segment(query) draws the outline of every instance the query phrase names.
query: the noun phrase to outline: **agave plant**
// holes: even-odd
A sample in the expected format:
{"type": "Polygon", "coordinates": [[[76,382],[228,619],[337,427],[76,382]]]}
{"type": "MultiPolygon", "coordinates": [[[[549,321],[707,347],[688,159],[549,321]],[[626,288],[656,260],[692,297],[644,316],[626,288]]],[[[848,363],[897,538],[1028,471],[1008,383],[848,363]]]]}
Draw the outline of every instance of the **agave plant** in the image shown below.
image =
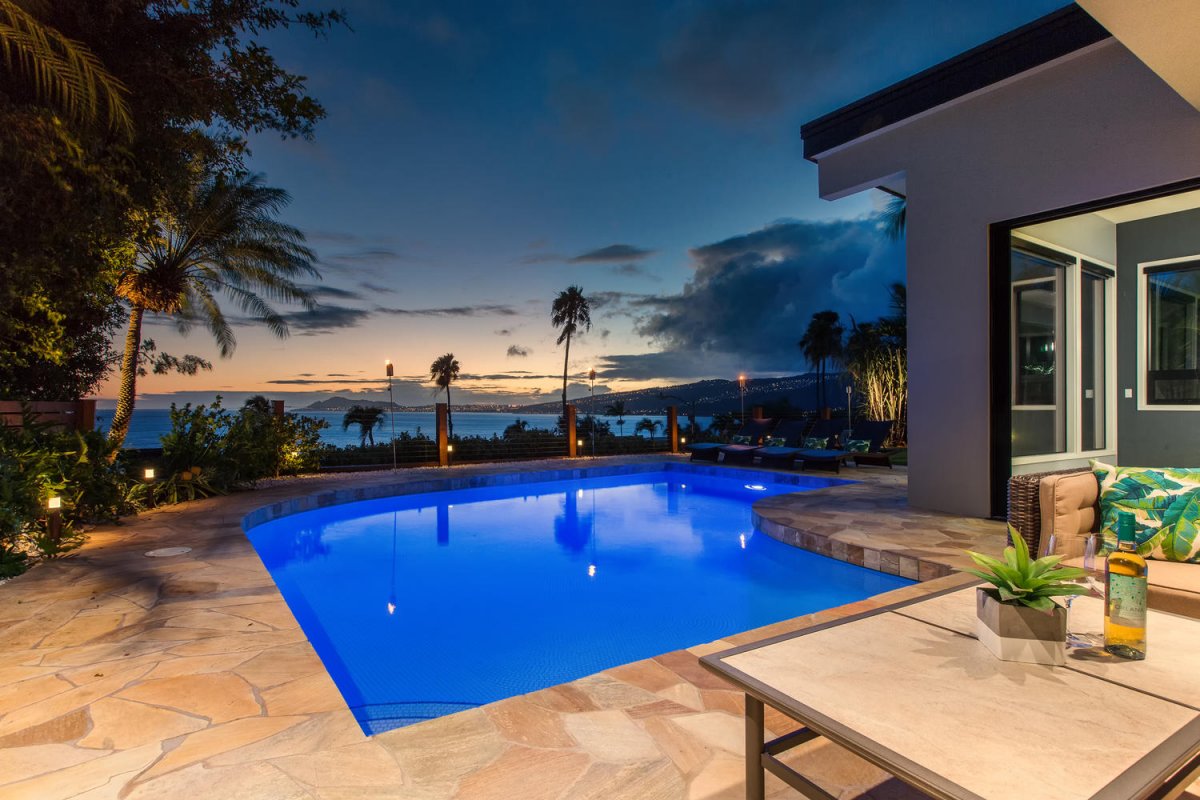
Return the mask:
{"type": "Polygon", "coordinates": [[[1072,582],[1086,576],[1086,570],[1072,567],[1059,567],[1062,555],[1049,555],[1035,560],[1031,558],[1028,547],[1022,538],[1010,524],[1009,533],[1013,545],[1005,548],[1002,560],[972,551],[966,552],[981,569],[965,568],[961,570],[976,576],[993,585],[1001,602],[1024,605],[1046,613],[1052,613],[1055,607],[1052,597],[1090,594],[1091,590],[1085,584],[1072,582]]]}

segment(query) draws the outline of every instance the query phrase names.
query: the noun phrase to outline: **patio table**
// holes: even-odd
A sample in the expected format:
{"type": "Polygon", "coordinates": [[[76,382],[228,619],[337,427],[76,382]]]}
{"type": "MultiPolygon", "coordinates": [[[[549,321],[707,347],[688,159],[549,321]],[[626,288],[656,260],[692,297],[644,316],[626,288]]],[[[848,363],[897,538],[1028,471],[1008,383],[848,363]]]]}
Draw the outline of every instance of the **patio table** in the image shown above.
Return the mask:
{"type": "MultiPolygon", "coordinates": [[[[1200,621],[1152,611],[1148,621],[1149,657],[1141,662],[1119,660],[1094,647],[1073,650],[1063,668],[996,660],[974,637],[975,588],[954,589],[702,657],[702,665],[745,691],[747,799],[762,799],[767,769],[808,798],[830,800],[834,797],[779,759],[782,752],[823,736],[933,797],[960,800],[1120,800],[1177,798],[1200,772],[1200,621]],[[802,727],[771,742],[765,742],[764,703],[799,722],[802,727]]],[[[1102,629],[1103,602],[1093,598],[1077,598],[1068,621],[1072,632],[1096,632],[1102,629]]]]}

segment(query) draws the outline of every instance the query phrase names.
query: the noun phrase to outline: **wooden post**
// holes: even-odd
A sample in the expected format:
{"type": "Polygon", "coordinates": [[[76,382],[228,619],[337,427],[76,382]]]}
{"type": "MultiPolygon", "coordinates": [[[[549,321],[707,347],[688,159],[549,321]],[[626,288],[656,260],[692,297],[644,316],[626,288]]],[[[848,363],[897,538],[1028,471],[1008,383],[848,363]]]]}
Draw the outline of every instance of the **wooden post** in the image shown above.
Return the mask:
{"type": "Polygon", "coordinates": [[[450,454],[448,438],[448,409],[446,403],[438,403],[435,405],[436,419],[435,427],[438,451],[439,465],[444,467],[450,464],[450,454]]]}
{"type": "Polygon", "coordinates": [[[573,403],[566,406],[566,416],[565,423],[569,458],[574,458],[578,456],[577,428],[576,422],[577,418],[576,407],[573,403]]]}
{"type": "Polygon", "coordinates": [[[284,416],[284,411],[285,401],[279,400],[273,400],[271,403],[272,413],[274,417],[282,419],[284,416]]]}
{"type": "Polygon", "coordinates": [[[80,432],[88,432],[95,429],[95,423],[96,399],[82,399],[76,401],[75,420],[75,429],[80,432]]]}
{"type": "Polygon", "coordinates": [[[679,435],[677,407],[673,405],[667,408],[667,435],[671,453],[679,453],[679,435]]]}

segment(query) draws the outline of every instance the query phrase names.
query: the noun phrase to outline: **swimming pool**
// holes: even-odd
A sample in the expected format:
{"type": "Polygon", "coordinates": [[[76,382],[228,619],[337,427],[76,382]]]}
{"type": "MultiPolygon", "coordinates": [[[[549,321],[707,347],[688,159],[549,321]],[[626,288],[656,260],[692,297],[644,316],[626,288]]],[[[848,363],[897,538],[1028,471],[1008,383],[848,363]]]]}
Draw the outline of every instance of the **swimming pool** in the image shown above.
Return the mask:
{"type": "Polygon", "coordinates": [[[564,682],[619,665],[898,588],[912,581],[819,556],[784,544],[751,529],[751,503],[765,496],[844,483],[834,479],[788,476],[788,484],[772,473],[738,470],[723,478],[671,466],[673,470],[508,486],[492,486],[354,502],[286,516],[250,528],[251,541],[363,729],[375,733],[564,682]]]}

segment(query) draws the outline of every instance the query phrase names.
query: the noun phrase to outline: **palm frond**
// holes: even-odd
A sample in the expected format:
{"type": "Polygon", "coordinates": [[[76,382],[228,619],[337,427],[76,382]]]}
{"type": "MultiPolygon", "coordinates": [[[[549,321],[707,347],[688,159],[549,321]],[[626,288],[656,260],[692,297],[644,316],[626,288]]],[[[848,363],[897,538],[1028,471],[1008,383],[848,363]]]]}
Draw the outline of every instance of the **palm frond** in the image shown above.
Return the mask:
{"type": "Polygon", "coordinates": [[[126,137],[132,137],[133,123],[125,98],[127,90],[117,78],[107,71],[93,52],[81,43],[67,37],[55,29],[42,23],[13,0],[0,0],[0,53],[10,71],[23,73],[29,77],[38,96],[79,120],[92,121],[101,117],[101,107],[110,127],[126,137]]]}

